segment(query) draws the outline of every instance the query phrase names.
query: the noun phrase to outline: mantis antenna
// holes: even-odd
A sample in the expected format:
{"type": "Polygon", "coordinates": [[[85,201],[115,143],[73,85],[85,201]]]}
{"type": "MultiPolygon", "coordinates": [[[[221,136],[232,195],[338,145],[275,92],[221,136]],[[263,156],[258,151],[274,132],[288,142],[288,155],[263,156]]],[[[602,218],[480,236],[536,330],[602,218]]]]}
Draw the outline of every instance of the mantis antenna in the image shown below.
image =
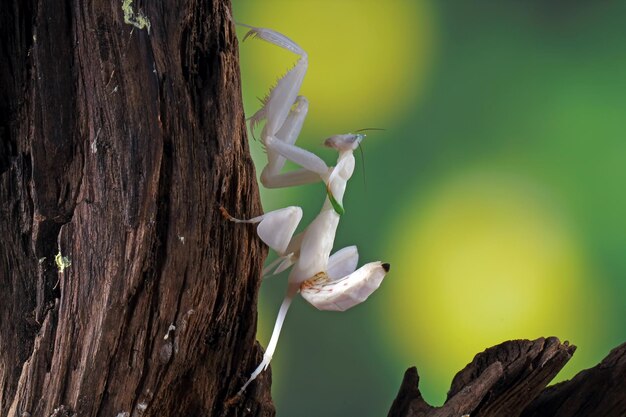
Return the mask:
{"type": "MultiPolygon", "coordinates": [[[[366,172],[364,156],[364,152],[362,146],[363,145],[359,142],[358,146],[361,157],[362,164],[363,168],[363,174],[364,188],[367,189],[366,178],[366,172]]],[[[376,127],[372,128],[364,128],[356,130],[355,133],[358,133],[366,131],[383,131],[387,129],[379,128],[374,128],[376,127]]]]}

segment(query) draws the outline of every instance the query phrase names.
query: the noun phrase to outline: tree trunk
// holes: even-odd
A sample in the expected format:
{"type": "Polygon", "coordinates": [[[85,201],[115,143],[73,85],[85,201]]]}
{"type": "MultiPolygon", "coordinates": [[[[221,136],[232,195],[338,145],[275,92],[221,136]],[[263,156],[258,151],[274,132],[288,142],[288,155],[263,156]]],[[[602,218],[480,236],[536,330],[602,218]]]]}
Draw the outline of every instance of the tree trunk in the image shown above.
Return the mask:
{"type": "Polygon", "coordinates": [[[196,1],[94,1],[8,0],[0,2],[0,253],[0,416],[166,416],[273,415],[269,373],[264,373],[239,401],[229,401],[261,358],[255,342],[257,290],[265,250],[250,227],[234,227],[222,219],[218,208],[221,204],[243,218],[260,214],[257,184],[247,146],[241,99],[237,43],[228,0],[196,1]]]}

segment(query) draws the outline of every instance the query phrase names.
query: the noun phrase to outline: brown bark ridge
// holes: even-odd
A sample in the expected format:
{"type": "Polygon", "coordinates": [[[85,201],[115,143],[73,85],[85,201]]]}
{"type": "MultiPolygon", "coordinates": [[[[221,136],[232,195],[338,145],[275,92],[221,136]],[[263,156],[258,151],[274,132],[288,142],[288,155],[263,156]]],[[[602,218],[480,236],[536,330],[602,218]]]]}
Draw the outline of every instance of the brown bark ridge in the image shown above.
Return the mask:
{"type": "Polygon", "coordinates": [[[432,407],[424,401],[418,388],[419,378],[415,366],[407,370],[396,398],[389,413],[389,417],[518,417],[583,417],[626,417],[626,343],[614,349],[602,363],[591,369],[581,372],[571,380],[551,387],[545,387],[574,354],[576,347],[552,337],[545,339],[508,341],[490,348],[476,356],[473,361],[455,376],[445,404],[440,407],[432,407]]]}
{"type": "Polygon", "coordinates": [[[259,215],[260,207],[254,169],[248,153],[240,89],[237,44],[229,1],[59,0],[3,0],[0,4],[0,301],[0,416],[169,416],[274,415],[270,394],[270,373],[264,373],[238,401],[229,401],[261,358],[255,341],[256,305],[260,271],[266,250],[256,239],[253,227],[235,227],[223,220],[217,208],[222,205],[240,217],[259,215]]]}

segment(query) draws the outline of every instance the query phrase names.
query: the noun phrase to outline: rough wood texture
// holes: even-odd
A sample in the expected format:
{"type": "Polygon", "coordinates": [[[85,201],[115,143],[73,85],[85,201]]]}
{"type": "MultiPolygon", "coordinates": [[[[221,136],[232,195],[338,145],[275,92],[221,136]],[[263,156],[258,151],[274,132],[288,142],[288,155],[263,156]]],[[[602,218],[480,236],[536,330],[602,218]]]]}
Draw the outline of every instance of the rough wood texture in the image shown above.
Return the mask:
{"type": "Polygon", "coordinates": [[[566,343],[562,344],[556,338],[540,339],[533,341],[523,340],[509,341],[488,349],[476,356],[474,360],[455,376],[445,404],[441,407],[433,407],[424,402],[418,387],[419,379],[416,368],[408,368],[396,399],[389,413],[389,417],[459,417],[463,416],[480,417],[518,416],[529,417],[563,417],[586,416],[621,417],[626,416],[626,344],[617,348],[598,366],[580,373],[570,381],[544,388],[574,354],[575,346],[566,343]]]}
{"type": "Polygon", "coordinates": [[[242,218],[260,213],[254,170],[247,148],[239,78],[237,43],[228,0],[193,1],[47,0],[7,0],[0,3],[0,301],[0,416],[165,416],[274,415],[269,392],[269,373],[264,374],[239,402],[227,402],[261,358],[255,343],[256,305],[260,271],[265,252],[251,227],[235,227],[222,219],[217,208],[222,204],[242,218]],[[72,263],[62,271],[54,260],[58,253],[72,263]],[[149,28],[142,27],[142,15],[151,22],[149,28]]]}

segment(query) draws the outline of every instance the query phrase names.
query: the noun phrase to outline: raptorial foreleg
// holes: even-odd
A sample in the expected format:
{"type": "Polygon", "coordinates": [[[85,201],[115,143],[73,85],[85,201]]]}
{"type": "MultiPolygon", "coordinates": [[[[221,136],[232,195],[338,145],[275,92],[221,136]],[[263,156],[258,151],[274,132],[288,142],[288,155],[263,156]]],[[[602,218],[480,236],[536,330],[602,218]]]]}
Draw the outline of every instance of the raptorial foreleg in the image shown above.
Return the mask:
{"type": "Polygon", "coordinates": [[[314,173],[325,182],[327,181],[331,173],[331,168],[327,166],[325,162],[318,156],[311,152],[294,145],[286,143],[274,137],[267,137],[265,143],[269,153],[270,151],[280,155],[302,167],[306,170],[314,173]]]}
{"type": "Polygon", "coordinates": [[[264,102],[264,107],[252,117],[252,121],[255,125],[264,117],[267,121],[264,131],[264,136],[269,135],[274,136],[280,130],[288,116],[291,108],[295,103],[308,67],[308,60],[306,52],[296,43],[284,35],[276,31],[265,28],[259,28],[243,24],[240,24],[251,29],[244,37],[244,40],[250,37],[258,38],[266,41],[300,55],[300,57],[295,66],[279,79],[275,86],[271,89],[264,102]]]}

